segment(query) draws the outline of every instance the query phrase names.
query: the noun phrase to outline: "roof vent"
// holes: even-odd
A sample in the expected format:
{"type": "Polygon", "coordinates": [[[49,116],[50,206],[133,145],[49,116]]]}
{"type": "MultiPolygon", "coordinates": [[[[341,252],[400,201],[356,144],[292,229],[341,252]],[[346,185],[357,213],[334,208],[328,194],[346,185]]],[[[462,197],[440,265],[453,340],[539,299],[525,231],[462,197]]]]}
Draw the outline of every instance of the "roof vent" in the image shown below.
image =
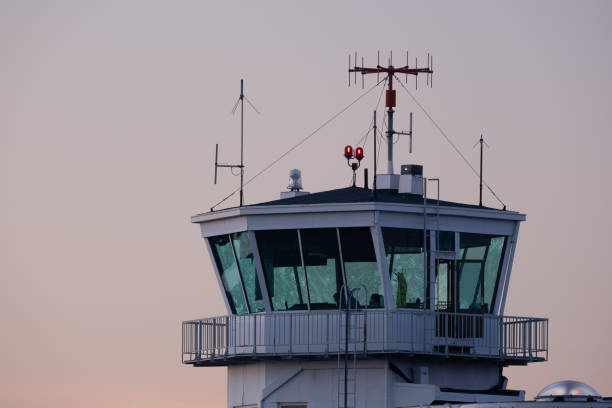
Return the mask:
{"type": "Polygon", "coordinates": [[[398,193],[408,193],[420,195],[423,195],[423,165],[412,165],[401,165],[401,174],[399,178],[399,186],[398,193]]]}
{"type": "Polygon", "coordinates": [[[553,383],[541,390],[535,398],[538,401],[548,402],[553,401],[598,401],[602,400],[601,395],[593,388],[588,385],[578,381],[565,380],[553,383]]]}
{"type": "Polygon", "coordinates": [[[286,187],[291,191],[285,192],[281,192],[280,197],[281,199],[294,197],[309,194],[308,192],[299,191],[303,189],[302,185],[301,172],[299,169],[292,169],[289,173],[289,185],[286,187]]]}

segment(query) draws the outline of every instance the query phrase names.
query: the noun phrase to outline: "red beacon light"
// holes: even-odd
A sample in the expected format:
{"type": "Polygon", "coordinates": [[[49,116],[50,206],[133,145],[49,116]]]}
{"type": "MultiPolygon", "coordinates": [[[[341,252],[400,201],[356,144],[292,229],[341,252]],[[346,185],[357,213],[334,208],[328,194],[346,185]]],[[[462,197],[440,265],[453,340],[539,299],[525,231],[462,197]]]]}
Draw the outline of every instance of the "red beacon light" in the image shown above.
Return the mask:
{"type": "Polygon", "coordinates": [[[355,158],[360,161],[362,160],[364,156],[363,149],[362,147],[357,147],[355,151],[355,158]]]}
{"type": "Polygon", "coordinates": [[[344,147],[344,155],[347,160],[351,159],[353,156],[353,150],[352,146],[348,145],[344,147]]]}

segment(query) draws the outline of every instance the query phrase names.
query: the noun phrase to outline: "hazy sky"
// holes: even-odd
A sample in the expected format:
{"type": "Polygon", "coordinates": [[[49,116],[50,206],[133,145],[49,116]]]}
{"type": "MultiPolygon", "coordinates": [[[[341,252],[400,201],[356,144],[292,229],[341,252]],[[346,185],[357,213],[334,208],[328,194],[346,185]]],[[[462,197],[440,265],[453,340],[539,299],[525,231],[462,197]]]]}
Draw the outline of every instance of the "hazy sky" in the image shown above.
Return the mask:
{"type": "MultiPolygon", "coordinates": [[[[513,388],[526,389],[530,398],[545,385],[562,378],[586,381],[603,394],[612,395],[611,300],[612,275],[608,255],[612,246],[611,185],[612,59],[612,2],[581,1],[469,2],[351,2],[0,1],[0,407],[200,407],[225,405],[225,368],[192,368],[180,364],[180,321],[226,313],[198,227],[189,223],[189,216],[204,211],[235,188],[239,180],[225,170],[218,185],[211,183],[215,143],[220,143],[222,161],[238,161],[239,117],[229,115],[244,77],[247,95],[262,114],[246,114],[247,177],[258,171],[363,92],[358,88],[347,88],[347,54],[356,51],[373,65],[378,48],[400,60],[406,51],[424,61],[428,51],[434,55],[434,89],[420,87],[414,94],[474,164],[479,154],[473,146],[481,132],[490,146],[485,153],[485,176],[511,209],[525,212],[505,313],[550,318],[550,362],[504,370],[513,388]]],[[[246,203],[275,199],[287,183],[288,169],[301,168],[305,190],[316,191],[347,186],[351,175],[339,152],[346,143],[354,144],[367,129],[378,95],[374,92],[247,188],[246,203]]],[[[414,153],[409,156],[405,137],[396,144],[396,163],[423,163],[426,176],[441,178],[441,198],[476,203],[477,180],[403,91],[398,90],[397,129],[407,129],[408,111],[415,111],[414,153]]],[[[367,144],[366,165],[371,168],[371,146],[367,144]]],[[[497,204],[488,194],[484,204],[497,204]]]]}

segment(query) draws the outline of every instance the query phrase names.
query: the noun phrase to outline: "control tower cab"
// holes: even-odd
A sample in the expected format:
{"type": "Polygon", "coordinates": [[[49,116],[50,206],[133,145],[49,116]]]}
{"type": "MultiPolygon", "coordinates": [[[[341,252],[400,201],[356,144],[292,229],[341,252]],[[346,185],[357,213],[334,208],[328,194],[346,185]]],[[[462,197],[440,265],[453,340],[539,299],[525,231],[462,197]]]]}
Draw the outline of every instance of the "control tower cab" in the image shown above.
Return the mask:
{"type": "Polygon", "coordinates": [[[375,196],[370,188],[350,187],[310,194],[305,193],[274,201],[195,215],[191,220],[200,226],[224,298],[228,315],[183,322],[183,362],[197,366],[228,366],[228,406],[279,407],[283,403],[298,403],[310,407],[342,407],[345,395],[359,406],[401,407],[443,401],[499,401],[522,400],[522,392],[506,390],[502,370],[504,366],[547,360],[547,319],[503,316],[503,311],[522,214],[514,212],[438,200],[400,190],[400,186],[412,186],[415,174],[396,175],[397,188],[378,189],[375,196]],[[349,363],[345,389],[344,366],[347,355],[349,363]]]}

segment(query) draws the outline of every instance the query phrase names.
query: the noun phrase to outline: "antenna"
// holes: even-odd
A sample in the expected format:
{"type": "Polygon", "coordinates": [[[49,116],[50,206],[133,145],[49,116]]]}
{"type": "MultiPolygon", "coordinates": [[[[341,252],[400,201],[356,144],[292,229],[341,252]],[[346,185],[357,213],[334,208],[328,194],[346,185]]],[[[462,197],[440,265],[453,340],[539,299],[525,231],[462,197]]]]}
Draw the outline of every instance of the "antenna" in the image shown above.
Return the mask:
{"type": "Polygon", "coordinates": [[[479,191],[479,207],[483,206],[482,202],[483,180],[483,145],[489,146],[484,141],[482,133],[479,140],[474,146],[475,148],[479,143],[480,145],[480,171],[479,176],[480,180],[479,191]]]}
{"type": "Polygon", "coordinates": [[[246,100],[249,105],[259,114],[260,113],[244,94],[244,81],[242,78],[240,84],[240,95],[232,110],[233,115],[240,103],[240,116],[241,114],[240,123],[240,164],[219,163],[218,158],[219,147],[216,143],[215,154],[214,184],[217,184],[217,178],[218,168],[228,168],[232,169],[236,168],[240,170],[240,201],[239,205],[243,207],[244,201],[243,187],[244,185],[244,114],[244,101],[246,100]]]}
{"type": "Polygon", "coordinates": [[[373,187],[372,194],[374,199],[376,199],[376,191],[377,185],[376,181],[377,165],[377,158],[376,160],[377,152],[377,145],[376,140],[378,135],[377,134],[377,127],[376,110],[374,110],[373,113],[373,134],[374,152],[373,156],[374,164],[374,170],[373,187]]]}
{"type": "MultiPolygon", "coordinates": [[[[384,67],[379,64],[374,68],[369,68],[364,66],[349,68],[349,78],[352,71],[355,75],[359,72],[364,75],[377,73],[377,77],[382,73],[387,75],[388,79],[388,88],[386,92],[387,124],[388,163],[387,168],[387,174],[393,174],[393,134],[410,136],[410,152],[412,152],[412,113],[410,123],[410,132],[398,132],[393,129],[393,120],[394,108],[396,105],[396,92],[393,88],[393,78],[397,78],[396,74],[414,75],[416,81],[419,74],[427,74],[429,79],[429,76],[434,74],[429,62],[431,57],[428,53],[428,66],[424,68],[418,68],[418,60],[415,56],[415,67],[411,69],[408,65],[401,67],[394,67],[392,64],[392,50],[388,59],[388,67],[384,67]]],[[[355,51],[355,65],[357,62],[357,54],[355,51]]],[[[380,61],[380,54],[378,51],[378,61],[380,61]]]]}

